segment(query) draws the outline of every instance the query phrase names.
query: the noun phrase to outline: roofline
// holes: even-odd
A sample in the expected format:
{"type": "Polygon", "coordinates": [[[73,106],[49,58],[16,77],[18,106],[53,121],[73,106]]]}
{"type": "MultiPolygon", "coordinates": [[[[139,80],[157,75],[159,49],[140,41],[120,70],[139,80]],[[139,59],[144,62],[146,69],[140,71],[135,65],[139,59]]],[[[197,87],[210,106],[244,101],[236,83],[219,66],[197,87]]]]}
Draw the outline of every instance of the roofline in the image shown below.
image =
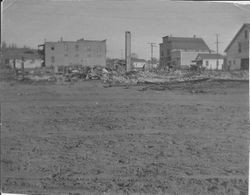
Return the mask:
{"type": "MultiPolygon", "coordinates": [[[[206,47],[207,48],[203,50],[205,51],[206,50],[211,51],[211,50],[205,41],[202,37],[176,37],[170,36],[172,37],[168,36],[164,36],[166,37],[161,37],[163,38],[167,37],[172,38],[184,38],[193,39],[197,39],[202,40],[204,44],[206,47]]],[[[160,45],[163,44],[165,43],[160,43],[160,45]]]]}
{"type": "Polygon", "coordinates": [[[232,44],[234,42],[238,35],[246,25],[250,25],[250,23],[244,23],[240,29],[236,34],[229,44],[224,51],[224,52],[228,52],[227,51],[232,44]]]}
{"type": "Polygon", "coordinates": [[[50,43],[72,43],[87,42],[106,42],[106,38],[105,40],[83,40],[69,41],[48,41],[43,44],[50,43]]]}
{"type": "MultiPolygon", "coordinates": [[[[219,59],[223,59],[227,56],[225,56],[221,54],[211,53],[198,53],[198,54],[196,58],[200,57],[198,56],[207,55],[219,55],[217,56],[218,58],[219,59]]],[[[209,59],[207,58],[202,58],[205,59],[209,59]]],[[[215,57],[215,59],[216,59],[216,58],[215,57]]]]}
{"type": "Polygon", "coordinates": [[[201,37],[196,37],[198,36],[192,37],[194,36],[190,37],[186,37],[180,36],[181,37],[177,36],[170,36],[168,35],[161,38],[169,37],[170,38],[184,38],[197,39],[204,39],[201,37]]]}

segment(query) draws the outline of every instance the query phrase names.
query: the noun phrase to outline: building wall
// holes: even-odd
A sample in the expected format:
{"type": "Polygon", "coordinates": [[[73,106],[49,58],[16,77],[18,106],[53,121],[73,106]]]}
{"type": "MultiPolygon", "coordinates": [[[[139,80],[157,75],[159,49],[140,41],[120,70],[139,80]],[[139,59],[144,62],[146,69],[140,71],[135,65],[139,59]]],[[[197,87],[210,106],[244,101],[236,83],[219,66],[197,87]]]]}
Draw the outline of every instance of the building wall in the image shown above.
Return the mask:
{"type": "Polygon", "coordinates": [[[250,29],[246,26],[244,27],[238,35],[232,44],[229,48],[226,53],[226,58],[227,66],[230,66],[230,69],[240,69],[241,67],[241,59],[249,59],[249,35],[250,29]],[[240,48],[239,43],[241,46],[241,51],[239,50],[240,48]],[[246,34],[248,36],[245,36],[245,32],[246,34]]]}
{"type": "Polygon", "coordinates": [[[166,61],[168,61],[168,57],[167,52],[168,47],[167,45],[163,43],[163,44],[160,45],[160,67],[163,68],[167,67],[168,62],[166,61]]]}
{"type": "MultiPolygon", "coordinates": [[[[216,70],[217,68],[217,60],[215,59],[203,59],[202,62],[202,67],[203,67],[209,70],[216,70]]],[[[218,70],[222,70],[224,62],[224,59],[219,59],[218,61],[219,63],[218,70]]]]}
{"type": "Polygon", "coordinates": [[[160,65],[161,69],[162,67],[164,68],[171,65],[171,54],[172,46],[170,41],[166,41],[168,40],[165,38],[163,38],[163,42],[164,43],[160,44],[160,65]]]}
{"type": "Polygon", "coordinates": [[[80,40],[82,41],[70,42],[49,42],[45,43],[45,66],[61,66],[74,65],[93,66],[97,65],[104,66],[106,65],[106,41],[96,41],[80,40]]]}
{"type": "Polygon", "coordinates": [[[227,54],[226,59],[226,61],[228,69],[233,70],[240,70],[241,68],[241,58],[229,56],[227,54]]]}
{"type": "Polygon", "coordinates": [[[165,46],[163,43],[162,47],[160,47],[161,56],[160,57],[160,64],[161,68],[163,66],[165,67],[169,65],[172,65],[177,68],[188,67],[193,64],[195,65],[195,62],[191,62],[196,59],[197,55],[200,53],[209,53],[209,51],[205,51],[201,50],[193,51],[175,50],[176,49],[172,50],[169,46],[165,46]]]}
{"type": "Polygon", "coordinates": [[[181,65],[181,51],[179,50],[172,50],[171,53],[171,59],[173,66],[178,67],[182,66],[181,65]]]}
{"type": "Polygon", "coordinates": [[[199,53],[210,53],[207,51],[181,51],[180,55],[181,63],[180,61],[180,66],[185,66],[190,67],[190,65],[194,65],[197,63],[191,61],[194,61],[199,53]]]}
{"type": "Polygon", "coordinates": [[[162,42],[159,46],[159,61],[160,67],[163,67],[164,66],[164,62],[163,49],[163,45],[162,42]]]}
{"type": "Polygon", "coordinates": [[[192,50],[188,50],[172,49],[172,46],[171,41],[168,40],[167,37],[163,37],[163,43],[160,44],[160,67],[163,67],[172,66],[176,68],[189,67],[193,64],[195,65],[195,63],[191,61],[195,60],[199,52],[200,53],[209,53],[209,51],[199,50],[194,51],[192,50]]]}

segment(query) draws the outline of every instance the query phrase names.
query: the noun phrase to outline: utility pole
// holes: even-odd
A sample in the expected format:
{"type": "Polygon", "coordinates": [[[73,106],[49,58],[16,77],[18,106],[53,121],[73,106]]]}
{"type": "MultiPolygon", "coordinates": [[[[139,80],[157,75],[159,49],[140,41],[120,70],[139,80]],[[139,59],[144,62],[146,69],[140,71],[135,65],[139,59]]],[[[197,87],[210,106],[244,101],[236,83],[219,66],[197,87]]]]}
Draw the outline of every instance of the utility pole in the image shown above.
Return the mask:
{"type": "Polygon", "coordinates": [[[16,59],[14,57],[13,62],[13,67],[15,75],[16,77],[17,75],[16,63],[16,59]]]}
{"type": "Polygon", "coordinates": [[[147,44],[150,44],[151,50],[151,65],[153,65],[153,48],[158,46],[156,46],[156,43],[151,42],[147,44]]]}
{"type": "Polygon", "coordinates": [[[21,62],[21,66],[22,76],[22,80],[24,80],[24,57],[22,55],[21,59],[22,61],[21,62]]]}
{"type": "Polygon", "coordinates": [[[220,42],[218,40],[219,34],[216,34],[216,55],[217,53],[216,62],[216,69],[218,69],[219,65],[219,61],[218,57],[219,53],[219,44],[220,42]]]}

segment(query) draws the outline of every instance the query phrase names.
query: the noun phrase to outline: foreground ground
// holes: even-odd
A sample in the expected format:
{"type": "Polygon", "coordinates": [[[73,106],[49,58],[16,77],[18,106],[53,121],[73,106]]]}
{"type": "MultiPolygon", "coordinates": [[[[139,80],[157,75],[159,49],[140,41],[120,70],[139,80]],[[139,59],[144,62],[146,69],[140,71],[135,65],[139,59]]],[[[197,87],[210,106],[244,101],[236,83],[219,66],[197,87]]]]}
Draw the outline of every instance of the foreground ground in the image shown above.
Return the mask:
{"type": "Polygon", "coordinates": [[[39,194],[77,194],[92,193],[97,194],[107,192],[111,194],[137,193],[160,194],[247,194],[248,166],[248,82],[215,82],[209,81],[193,84],[179,84],[168,86],[153,85],[149,86],[121,87],[104,88],[99,81],[89,81],[73,84],[60,85],[42,84],[22,84],[14,82],[1,82],[1,116],[2,120],[1,141],[1,176],[2,188],[4,192],[13,192],[39,194]]]}

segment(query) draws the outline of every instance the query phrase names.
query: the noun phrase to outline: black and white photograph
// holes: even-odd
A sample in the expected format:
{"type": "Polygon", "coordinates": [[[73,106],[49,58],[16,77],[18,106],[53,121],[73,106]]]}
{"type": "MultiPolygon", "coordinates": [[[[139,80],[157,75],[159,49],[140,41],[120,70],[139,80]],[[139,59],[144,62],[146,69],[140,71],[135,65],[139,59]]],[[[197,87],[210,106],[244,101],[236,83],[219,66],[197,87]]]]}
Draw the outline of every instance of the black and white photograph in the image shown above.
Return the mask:
{"type": "Polygon", "coordinates": [[[3,195],[169,195],[247,195],[249,186],[249,67],[250,1],[198,1],[158,0],[3,0],[1,4],[0,97],[0,146],[1,150],[0,191],[3,195]]]}

